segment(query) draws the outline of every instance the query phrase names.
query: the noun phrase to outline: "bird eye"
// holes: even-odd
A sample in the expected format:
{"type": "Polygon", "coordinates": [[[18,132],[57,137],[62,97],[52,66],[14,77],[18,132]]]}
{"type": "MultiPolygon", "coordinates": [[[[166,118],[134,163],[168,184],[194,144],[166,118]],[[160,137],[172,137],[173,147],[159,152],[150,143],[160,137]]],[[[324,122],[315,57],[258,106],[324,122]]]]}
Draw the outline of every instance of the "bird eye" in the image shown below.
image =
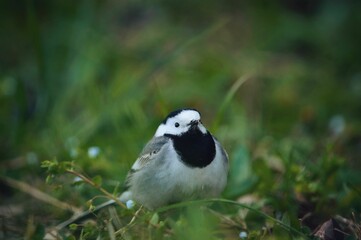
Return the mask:
{"type": "Polygon", "coordinates": [[[177,121],[174,126],[178,128],[180,125],[177,121]]]}

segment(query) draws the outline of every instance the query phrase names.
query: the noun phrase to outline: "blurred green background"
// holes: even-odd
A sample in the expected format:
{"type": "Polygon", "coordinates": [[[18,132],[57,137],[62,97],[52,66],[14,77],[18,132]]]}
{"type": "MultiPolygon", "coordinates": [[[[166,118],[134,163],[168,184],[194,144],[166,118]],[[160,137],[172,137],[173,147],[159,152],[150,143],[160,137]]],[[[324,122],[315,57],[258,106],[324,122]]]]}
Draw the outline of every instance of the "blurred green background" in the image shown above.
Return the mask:
{"type": "MultiPolygon", "coordinates": [[[[361,121],[361,2],[356,0],[339,1],[335,0],[223,1],[136,1],[59,1],[29,0],[25,1],[1,1],[0,6],[0,35],[0,172],[1,176],[23,181],[65,202],[80,206],[96,192],[88,188],[75,189],[66,185],[72,181],[64,176],[58,183],[60,187],[45,185],[46,172],[39,167],[42,160],[55,158],[59,161],[72,161],[90,176],[100,175],[109,191],[124,180],[125,175],[144,145],[153,135],[157,126],[169,111],[183,107],[197,108],[202,114],[203,122],[223,144],[231,157],[230,182],[223,196],[232,200],[247,195],[263,206],[268,205],[277,211],[288,214],[295,219],[310,211],[314,217],[307,225],[311,230],[337,213],[347,218],[355,214],[358,218],[361,208],[361,121]]],[[[64,215],[2,182],[0,193],[0,203],[3,207],[11,203],[27,206],[17,221],[27,223],[29,216],[35,216],[36,223],[47,226],[65,219],[64,215]]],[[[24,230],[19,226],[19,235],[24,230]]]]}

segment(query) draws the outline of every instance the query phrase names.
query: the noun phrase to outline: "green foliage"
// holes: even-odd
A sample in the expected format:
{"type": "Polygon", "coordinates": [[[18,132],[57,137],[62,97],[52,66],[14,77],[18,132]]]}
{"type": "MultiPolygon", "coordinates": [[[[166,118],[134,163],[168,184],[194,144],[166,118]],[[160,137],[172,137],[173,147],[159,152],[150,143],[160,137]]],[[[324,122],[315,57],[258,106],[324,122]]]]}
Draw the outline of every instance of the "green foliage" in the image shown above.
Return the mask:
{"type": "MultiPolygon", "coordinates": [[[[100,200],[112,198],[122,192],[124,179],[131,165],[164,116],[177,107],[195,107],[201,111],[204,123],[225,147],[230,157],[229,181],[223,196],[232,202],[217,200],[210,205],[204,202],[173,206],[166,211],[154,213],[145,210],[117,208],[120,226],[112,227],[114,216],[96,215],[95,223],[70,225],[70,236],[63,235],[64,239],[94,239],[100,234],[103,238],[204,239],[239,238],[240,231],[247,233],[249,239],[300,239],[311,234],[327,220],[340,216],[350,221],[340,230],[360,238],[361,184],[360,144],[361,134],[361,30],[360,1],[228,1],[163,1],[151,2],[129,1],[56,1],[30,0],[21,5],[6,0],[0,4],[0,50],[0,178],[22,181],[63,202],[93,210],[100,200]]],[[[21,188],[11,189],[1,183],[0,207],[15,203],[23,210],[19,216],[10,215],[16,227],[5,225],[0,234],[10,232],[9,238],[38,237],[49,227],[69,217],[69,213],[35,200],[26,201],[21,188]]]]}
{"type": "Polygon", "coordinates": [[[224,194],[230,198],[234,198],[238,196],[242,195],[250,191],[254,186],[257,181],[257,176],[255,176],[253,171],[251,168],[251,160],[248,151],[244,147],[240,147],[236,153],[229,158],[233,160],[230,162],[229,177],[227,187],[224,194]]]}

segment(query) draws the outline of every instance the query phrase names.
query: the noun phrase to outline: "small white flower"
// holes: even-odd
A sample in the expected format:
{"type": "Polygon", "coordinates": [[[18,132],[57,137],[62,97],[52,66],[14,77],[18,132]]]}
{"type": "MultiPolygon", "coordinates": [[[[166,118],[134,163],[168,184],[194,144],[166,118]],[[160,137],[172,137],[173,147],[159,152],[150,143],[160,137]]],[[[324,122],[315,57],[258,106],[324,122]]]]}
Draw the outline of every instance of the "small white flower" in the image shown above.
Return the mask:
{"type": "Polygon", "coordinates": [[[240,238],[242,239],[246,239],[248,235],[247,232],[243,231],[241,231],[239,235],[240,238]]]}
{"type": "Polygon", "coordinates": [[[126,207],[129,209],[133,208],[135,204],[133,200],[128,200],[126,203],[126,207]]]}
{"type": "Polygon", "coordinates": [[[329,128],[334,136],[339,136],[344,130],[346,125],[344,117],[341,115],[336,115],[332,117],[329,122],[329,128]]]}
{"type": "Polygon", "coordinates": [[[37,154],[33,152],[29,152],[28,154],[27,152],[26,159],[28,164],[30,165],[34,165],[38,163],[38,158],[37,154]]]}
{"type": "Polygon", "coordinates": [[[89,158],[97,158],[95,157],[99,156],[100,152],[100,148],[96,146],[91,146],[93,147],[88,148],[88,154],[89,158]]]}
{"type": "Polygon", "coordinates": [[[82,182],[84,180],[77,176],[75,177],[74,177],[73,181],[74,183],[78,182],[82,182]]]}

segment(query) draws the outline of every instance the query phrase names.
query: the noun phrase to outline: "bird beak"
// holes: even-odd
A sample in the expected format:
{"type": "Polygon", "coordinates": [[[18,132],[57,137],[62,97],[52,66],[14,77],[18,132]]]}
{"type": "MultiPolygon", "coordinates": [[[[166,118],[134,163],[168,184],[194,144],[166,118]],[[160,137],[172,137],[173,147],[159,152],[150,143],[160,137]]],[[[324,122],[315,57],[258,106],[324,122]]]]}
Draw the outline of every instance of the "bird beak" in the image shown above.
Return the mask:
{"type": "Polygon", "coordinates": [[[191,121],[188,125],[192,126],[190,127],[194,129],[198,126],[199,122],[198,120],[195,120],[191,121]]]}

